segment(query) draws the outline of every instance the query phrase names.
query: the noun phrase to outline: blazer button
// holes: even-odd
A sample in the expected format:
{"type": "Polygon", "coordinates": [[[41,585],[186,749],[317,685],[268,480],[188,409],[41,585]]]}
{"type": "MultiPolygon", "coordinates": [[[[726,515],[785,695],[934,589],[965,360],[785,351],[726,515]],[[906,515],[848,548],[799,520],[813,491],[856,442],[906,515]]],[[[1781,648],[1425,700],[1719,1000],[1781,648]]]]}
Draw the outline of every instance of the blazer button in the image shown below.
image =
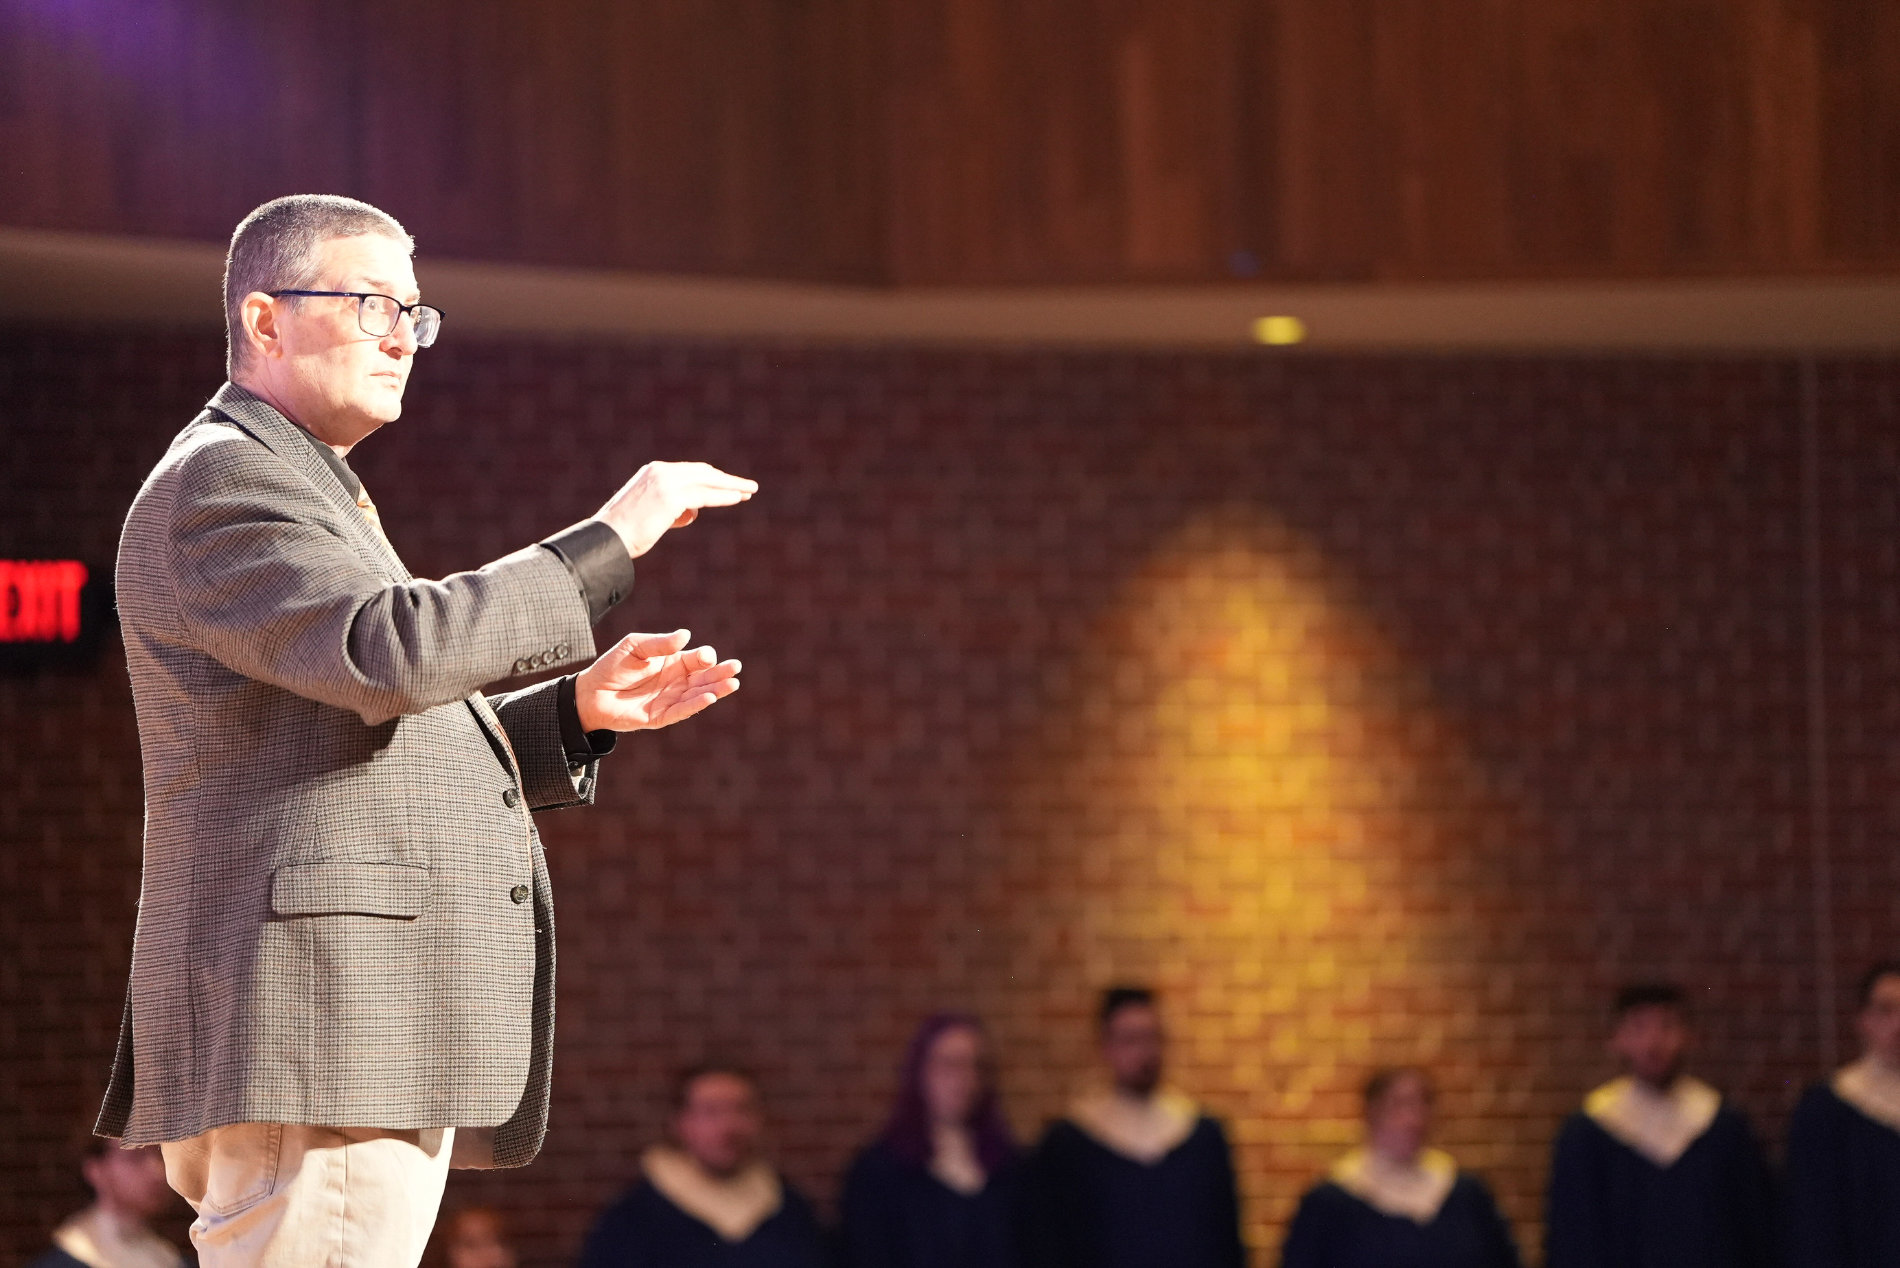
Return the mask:
{"type": "Polygon", "coordinates": [[[556,645],[553,651],[554,655],[557,659],[564,660],[570,656],[572,651],[570,645],[563,643],[556,645]]]}
{"type": "Polygon", "coordinates": [[[530,887],[524,884],[517,884],[510,892],[511,901],[517,905],[526,903],[530,896],[530,887]]]}
{"type": "Polygon", "coordinates": [[[520,800],[520,794],[517,789],[509,787],[502,794],[503,803],[510,808],[518,807],[520,800]]]}
{"type": "Polygon", "coordinates": [[[533,667],[529,661],[525,658],[518,658],[513,667],[516,674],[525,674],[533,667]]]}

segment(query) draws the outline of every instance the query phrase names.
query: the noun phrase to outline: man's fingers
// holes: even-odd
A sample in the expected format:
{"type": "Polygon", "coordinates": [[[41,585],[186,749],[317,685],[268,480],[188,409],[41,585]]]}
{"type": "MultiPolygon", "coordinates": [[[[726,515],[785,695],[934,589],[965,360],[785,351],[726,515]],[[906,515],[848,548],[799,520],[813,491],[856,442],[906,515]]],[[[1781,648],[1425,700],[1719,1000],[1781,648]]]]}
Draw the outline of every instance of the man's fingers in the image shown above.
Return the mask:
{"type": "Polygon", "coordinates": [[[749,495],[757,492],[759,486],[756,481],[728,473],[709,464],[697,462],[686,464],[700,482],[710,487],[723,487],[733,489],[749,495]]]}
{"type": "Polygon", "coordinates": [[[736,662],[715,663],[716,654],[708,646],[683,652],[654,667],[652,671],[638,679],[627,681],[614,688],[624,694],[634,694],[655,689],[676,692],[690,690],[734,676],[737,671],[736,662]]]}
{"type": "Polygon", "coordinates": [[[697,701],[704,697],[707,703],[729,696],[739,688],[740,680],[736,678],[722,678],[702,684],[682,684],[674,697],[674,704],[666,707],[663,711],[670,715],[672,709],[683,703],[697,701]]]}
{"type": "Polygon", "coordinates": [[[669,725],[694,715],[738,690],[740,685],[737,679],[726,679],[709,688],[687,696],[666,711],[658,725],[669,725]]]}
{"type": "Polygon", "coordinates": [[[687,464],[675,488],[676,493],[687,501],[701,505],[728,505],[748,499],[758,491],[758,483],[746,478],[734,476],[703,463],[687,464]]]}
{"type": "Polygon", "coordinates": [[[688,507],[712,507],[733,505],[749,500],[753,493],[722,486],[696,485],[678,491],[677,499],[688,507]]]}
{"type": "MultiPolygon", "coordinates": [[[[627,649],[625,655],[634,658],[649,659],[671,655],[678,652],[683,648],[690,637],[690,630],[680,629],[668,633],[658,634],[637,633],[626,635],[618,646],[627,649]]],[[[710,654],[711,649],[702,649],[710,654]]]]}
{"type": "Polygon", "coordinates": [[[698,686],[736,677],[741,671],[741,661],[729,660],[701,668],[690,674],[686,681],[688,686],[698,686]]]}
{"type": "Polygon", "coordinates": [[[687,631],[677,631],[669,635],[630,636],[629,641],[636,638],[652,640],[644,646],[658,649],[648,656],[631,655],[613,664],[596,684],[602,688],[624,694],[649,691],[667,682],[679,681],[716,667],[717,655],[713,649],[705,646],[683,651],[678,650],[677,643],[684,641],[687,631]]]}
{"type": "Polygon", "coordinates": [[[649,551],[667,531],[691,524],[701,508],[730,506],[747,500],[759,490],[756,481],[729,474],[705,463],[652,462],[642,466],[625,486],[603,507],[597,516],[616,530],[632,557],[637,558],[649,551]]]}

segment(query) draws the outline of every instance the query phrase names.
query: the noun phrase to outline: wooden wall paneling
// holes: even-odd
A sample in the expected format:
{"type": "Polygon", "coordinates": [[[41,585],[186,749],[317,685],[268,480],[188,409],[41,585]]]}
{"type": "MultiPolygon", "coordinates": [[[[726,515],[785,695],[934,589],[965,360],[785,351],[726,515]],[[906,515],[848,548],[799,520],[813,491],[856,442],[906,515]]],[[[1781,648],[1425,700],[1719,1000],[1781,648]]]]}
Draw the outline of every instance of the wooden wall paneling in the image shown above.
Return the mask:
{"type": "Polygon", "coordinates": [[[1238,79],[1245,70],[1222,52],[1232,46],[1240,25],[1237,5],[1230,0],[1208,0],[1175,8],[1144,7],[1119,38],[1114,67],[1127,206],[1120,244],[1122,260],[1135,276],[1196,277],[1219,272],[1232,250],[1235,224],[1238,79]]]}
{"type": "Polygon", "coordinates": [[[891,201],[893,274],[906,281],[1174,280],[1221,275],[1233,249],[1241,67],[1234,55],[1245,7],[1231,0],[1182,0],[1166,5],[1065,0],[1028,7],[991,0],[939,0],[901,6],[893,36],[891,201]]]}
{"type": "Polygon", "coordinates": [[[1398,226],[1397,262],[1383,266],[1381,273],[1453,272],[1486,275],[1509,268],[1514,254],[1510,221],[1511,147],[1515,122],[1514,104],[1523,87],[1522,71],[1511,55],[1517,17],[1502,0],[1458,0],[1435,5],[1377,6],[1374,85],[1381,118],[1392,139],[1385,151],[1391,166],[1386,179],[1398,226]]]}
{"type": "Polygon", "coordinates": [[[338,189],[390,205],[435,253],[577,266],[925,284],[1192,282],[1251,276],[1298,282],[1842,273],[1900,268],[1900,7],[1887,0],[1147,0],[491,0],[479,5],[423,0],[383,9],[358,0],[100,0],[69,4],[0,0],[0,224],[219,239],[258,200],[297,189],[338,189]]]}
{"type": "Polygon", "coordinates": [[[1633,162],[1631,150],[1651,143],[1653,133],[1632,126],[1622,36],[1604,21],[1603,0],[1570,0],[1520,8],[1521,31],[1516,52],[1526,86],[1517,104],[1521,121],[1513,178],[1515,255],[1528,269],[1590,272],[1616,253],[1619,167],[1633,162]]]}
{"type": "Polygon", "coordinates": [[[1820,231],[1821,159],[1821,35],[1814,20],[1813,0],[1744,0],[1738,7],[1750,33],[1746,45],[1745,89],[1749,102],[1749,182],[1746,193],[1762,260],[1785,259],[1799,267],[1814,267],[1824,260],[1820,231]]]}
{"type": "MultiPolygon", "coordinates": [[[[970,207],[1004,207],[1003,185],[1011,152],[1004,144],[1009,127],[1026,130],[1037,126],[1037,120],[1016,116],[1005,98],[1001,64],[983,53],[997,44],[995,6],[947,0],[912,0],[891,31],[890,154],[890,242],[892,271],[898,280],[911,281],[933,276],[973,276],[1000,272],[1002,248],[1017,228],[1012,219],[999,214],[981,240],[963,231],[970,207]]],[[[1027,188],[1014,191],[1018,199],[1031,195],[1027,188]]]]}
{"type": "Polygon", "coordinates": [[[1397,210],[1378,177],[1383,143],[1373,96],[1352,86],[1370,83],[1375,61],[1375,33],[1369,13],[1359,4],[1289,3],[1274,6],[1272,58],[1255,64],[1251,72],[1267,85],[1258,98],[1271,115],[1278,140],[1278,165],[1264,185],[1275,206],[1278,231],[1265,250],[1269,275],[1357,279],[1373,276],[1379,265],[1372,243],[1393,241],[1397,235],[1397,210]]]}
{"type": "Polygon", "coordinates": [[[721,26],[744,14],[725,91],[743,104],[732,118],[719,172],[725,205],[735,209],[724,230],[732,270],[856,281],[878,280],[884,276],[886,257],[882,200],[885,123],[882,102],[885,5],[879,0],[837,0],[823,4],[755,0],[747,6],[706,3],[706,26],[721,26]]]}
{"type": "Polygon", "coordinates": [[[598,259],[607,240],[608,201],[601,196],[599,160],[607,137],[600,89],[612,64],[608,43],[590,23],[594,5],[546,6],[537,20],[527,21],[529,6],[511,3],[462,6],[446,0],[418,0],[392,12],[382,37],[365,50],[363,130],[365,196],[403,218],[428,252],[577,263],[598,259]]]}
{"type": "Polygon", "coordinates": [[[1474,0],[1427,7],[1360,0],[1283,0],[1270,4],[1037,6],[1032,13],[974,0],[917,7],[899,37],[892,204],[895,272],[914,281],[1130,280],[1187,275],[1209,281],[1257,261],[1263,275],[1302,280],[1595,277],[1832,271],[1900,264],[1898,198],[1900,171],[1900,9],[1856,0],[1474,0]],[[1184,180],[1173,162],[1207,165],[1184,180]]]}
{"type": "Polygon", "coordinates": [[[1660,153],[1654,169],[1627,174],[1621,192],[1629,206],[1641,207],[1645,191],[1656,201],[1652,223],[1640,225],[1628,254],[1654,253],[1654,268],[1701,269],[1726,258],[1753,262],[1761,257],[1748,194],[1750,161],[1745,47],[1748,35],[1739,10],[1727,0],[1672,3],[1635,9],[1638,88],[1651,110],[1660,153]]]}
{"type": "Polygon", "coordinates": [[[350,184],[352,163],[351,62],[336,4],[291,0],[268,7],[184,0],[101,0],[85,5],[50,5],[11,0],[0,13],[0,186],[0,217],[10,223],[94,231],[219,238],[228,235],[237,217],[264,198],[291,188],[340,188],[350,184]]]}
{"type": "Polygon", "coordinates": [[[1900,262],[1900,7],[1883,0],[1815,0],[1813,19],[1822,29],[1821,180],[1823,250],[1830,262],[1845,265],[1878,265],[1891,268],[1900,262]]]}
{"type": "Polygon", "coordinates": [[[401,96],[411,75],[432,104],[415,134],[367,128],[369,182],[384,203],[414,206],[418,225],[432,228],[437,246],[452,253],[659,271],[763,273],[856,280],[875,275],[882,252],[875,231],[874,147],[865,136],[879,121],[865,105],[861,72],[874,26],[860,20],[867,5],[815,6],[776,0],[626,4],[597,0],[483,6],[478,14],[435,0],[406,8],[390,39],[371,50],[375,92],[401,96]]]}

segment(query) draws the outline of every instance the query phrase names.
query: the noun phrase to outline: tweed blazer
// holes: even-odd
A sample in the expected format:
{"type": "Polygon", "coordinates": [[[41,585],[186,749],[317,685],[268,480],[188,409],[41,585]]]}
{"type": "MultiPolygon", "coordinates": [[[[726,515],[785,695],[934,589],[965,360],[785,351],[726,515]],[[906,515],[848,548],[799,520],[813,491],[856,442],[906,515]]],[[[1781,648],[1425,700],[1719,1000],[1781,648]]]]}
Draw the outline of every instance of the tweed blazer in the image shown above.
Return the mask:
{"type": "Polygon", "coordinates": [[[127,1007],[98,1131],[138,1144],[179,1139],[239,1121],[393,1128],[458,1127],[457,1165],[523,1165],[536,1154],[545,1131],[554,1020],[554,924],[546,862],[529,810],[592,801],[595,763],[570,764],[562,742],[555,682],[487,699],[478,688],[516,672],[580,661],[593,655],[588,606],[562,556],[540,544],[439,582],[413,579],[306,436],[260,399],[228,383],[177,437],[137,494],[122,530],[116,590],[142,748],[146,805],[143,876],[127,1007]]]}

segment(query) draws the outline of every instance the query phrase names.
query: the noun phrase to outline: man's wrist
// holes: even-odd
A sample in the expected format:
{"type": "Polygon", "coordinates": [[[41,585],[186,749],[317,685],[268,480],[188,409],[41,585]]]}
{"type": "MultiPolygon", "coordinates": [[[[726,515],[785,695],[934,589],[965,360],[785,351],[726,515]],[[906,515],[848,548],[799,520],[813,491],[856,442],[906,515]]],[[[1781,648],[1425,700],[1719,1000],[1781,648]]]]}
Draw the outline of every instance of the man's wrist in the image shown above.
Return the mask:
{"type": "Polygon", "coordinates": [[[583,521],[544,540],[541,544],[555,553],[569,568],[588,607],[590,624],[597,623],[631,592],[635,578],[634,564],[618,531],[604,520],[594,518],[583,521]]]}
{"type": "Polygon", "coordinates": [[[618,738],[614,731],[603,729],[587,730],[581,718],[578,693],[578,675],[569,675],[560,680],[557,690],[557,712],[559,717],[564,751],[571,762],[590,762],[612,751],[618,738]]]}
{"type": "Polygon", "coordinates": [[[590,521],[585,521],[604,525],[612,531],[622,550],[627,557],[630,564],[637,556],[631,539],[615,524],[603,515],[597,515],[590,521]]]}

